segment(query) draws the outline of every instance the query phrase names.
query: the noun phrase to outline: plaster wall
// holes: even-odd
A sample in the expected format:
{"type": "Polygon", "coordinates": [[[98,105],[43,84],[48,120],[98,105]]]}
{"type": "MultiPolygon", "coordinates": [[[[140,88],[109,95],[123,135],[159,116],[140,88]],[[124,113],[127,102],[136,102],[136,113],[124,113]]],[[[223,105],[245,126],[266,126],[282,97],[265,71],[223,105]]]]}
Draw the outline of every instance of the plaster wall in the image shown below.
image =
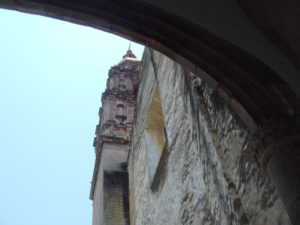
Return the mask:
{"type": "Polygon", "coordinates": [[[129,225],[129,215],[127,205],[128,207],[128,173],[125,171],[115,171],[109,170],[111,171],[104,171],[104,181],[103,188],[104,202],[103,209],[104,207],[103,224],[108,225],[129,225]]]}
{"type": "Polygon", "coordinates": [[[97,181],[95,188],[93,199],[93,214],[92,225],[98,225],[103,224],[103,220],[102,222],[103,216],[103,203],[104,205],[103,198],[103,168],[100,163],[98,166],[97,181]]]}
{"type": "Polygon", "coordinates": [[[128,145],[119,145],[109,144],[105,143],[103,147],[101,158],[101,163],[104,169],[109,170],[118,170],[120,171],[125,170],[125,171],[127,170],[123,168],[126,163],[127,158],[128,154],[128,145]]]}
{"type": "Polygon", "coordinates": [[[128,205],[128,174],[126,171],[126,166],[124,167],[126,163],[128,152],[127,150],[128,146],[104,144],[101,161],[99,167],[97,175],[97,183],[96,183],[93,201],[93,225],[100,225],[104,224],[109,225],[127,225],[129,220],[128,211],[124,211],[124,205],[128,205]]]}
{"type": "Polygon", "coordinates": [[[251,135],[243,124],[218,95],[198,78],[173,61],[157,52],[146,49],[142,61],[139,93],[132,136],[132,143],[128,160],[131,224],[143,225],[210,224],[245,224],[258,225],[291,224],[286,211],[273,185],[265,173],[259,168],[253,159],[251,145],[251,135]],[[151,179],[147,163],[147,153],[146,143],[143,135],[152,96],[156,86],[158,86],[162,105],[166,136],[166,146],[161,155],[156,172],[155,179],[151,179]]]}
{"type": "Polygon", "coordinates": [[[127,184],[127,181],[126,163],[128,152],[128,145],[121,145],[104,143],[103,147],[97,175],[97,182],[95,188],[93,202],[93,225],[109,224],[108,221],[112,222],[116,220],[109,221],[109,217],[115,212],[114,216],[119,220],[120,224],[125,224],[124,213],[120,211],[123,207],[121,207],[123,203],[119,197],[113,198],[113,193],[117,193],[120,195],[122,195],[123,190],[121,181],[125,180],[127,184]],[[112,207],[108,207],[109,202],[113,202],[111,201],[114,200],[118,203],[110,205],[120,207],[121,209],[116,209],[112,207]],[[106,173],[107,182],[104,176],[105,172],[106,173]],[[107,221],[105,221],[103,220],[107,217],[107,221]],[[111,189],[108,187],[111,186],[111,189]],[[109,181],[114,180],[111,182],[109,181]]]}

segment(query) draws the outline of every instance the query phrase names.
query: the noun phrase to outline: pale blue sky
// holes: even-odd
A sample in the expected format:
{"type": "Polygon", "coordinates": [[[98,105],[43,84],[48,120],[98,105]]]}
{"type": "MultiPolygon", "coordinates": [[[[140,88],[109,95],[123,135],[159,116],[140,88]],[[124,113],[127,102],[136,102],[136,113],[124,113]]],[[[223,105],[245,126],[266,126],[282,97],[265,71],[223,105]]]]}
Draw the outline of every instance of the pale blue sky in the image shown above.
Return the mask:
{"type": "MultiPolygon", "coordinates": [[[[92,202],[88,199],[94,163],[94,150],[92,146],[95,128],[99,120],[98,116],[101,94],[104,90],[109,68],[119,62],[128,48],[129,41],[98,30],[44,17],[36,16],[5,10],[0,10],[0,154],[0,225],[91,225],[92,217],[92,202]]],[[[133,43],[131,49],[140,59],[144,47],[133,43]]]]}

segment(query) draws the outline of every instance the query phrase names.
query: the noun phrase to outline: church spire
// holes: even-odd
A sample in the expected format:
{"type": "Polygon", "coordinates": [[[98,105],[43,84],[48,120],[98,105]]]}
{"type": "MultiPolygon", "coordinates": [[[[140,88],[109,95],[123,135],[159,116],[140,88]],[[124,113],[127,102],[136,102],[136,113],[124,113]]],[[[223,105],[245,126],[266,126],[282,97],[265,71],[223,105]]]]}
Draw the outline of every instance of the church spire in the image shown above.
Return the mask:
{"type": "Polygon", "coordinates": [[[129,47],[126,54],[123,56],[123,59],[128,58],[136,58],[136,57],[133,53],[130,48],[131,48],[131,41],[129,44],[129,47]]]}

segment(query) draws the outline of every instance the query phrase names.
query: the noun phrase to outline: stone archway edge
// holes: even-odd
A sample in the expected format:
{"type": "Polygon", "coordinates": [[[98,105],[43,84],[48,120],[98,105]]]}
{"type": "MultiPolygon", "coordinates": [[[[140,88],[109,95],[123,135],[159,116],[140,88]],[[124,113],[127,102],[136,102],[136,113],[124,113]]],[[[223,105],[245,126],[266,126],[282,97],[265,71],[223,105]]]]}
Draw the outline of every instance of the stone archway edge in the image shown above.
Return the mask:
{"type": "Polygon", "coordinates": [[[253,132],[271,118],[279,118],[296,115],[300,110],[299,100],[281,78],[267,66],[246,52],[204,29],[183,19],[145,3],[134,1],[109,0],[96,1],[74,0],[5,0],[0,3],[0,7],[36,14],[43,15],[76,23],[93,27],[127,38],[158,50],[186,67],[205,81],[220,94],[239,116],[249,129],[253,132]]]}

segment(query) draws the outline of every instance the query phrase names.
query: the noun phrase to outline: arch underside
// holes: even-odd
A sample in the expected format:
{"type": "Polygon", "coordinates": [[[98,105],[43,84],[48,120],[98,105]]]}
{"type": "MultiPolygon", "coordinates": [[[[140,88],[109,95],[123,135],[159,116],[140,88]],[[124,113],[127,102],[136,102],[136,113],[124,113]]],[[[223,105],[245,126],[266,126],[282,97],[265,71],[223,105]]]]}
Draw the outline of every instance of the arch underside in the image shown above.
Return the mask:
{"type": "Polygon", "coordinates": [[[252,132],[256,131],[257,127],[264,125],[267,121],[293,117],[300,112],[299,100],[286,83],[270,68],[253,56],[241,49],[206,30],[186,20],[143,2],[115,0],[111,1],[106,0],[98,1],[76,0],[6,0],[0,2],[0,7],[25,12],[47,16],[100,29],[129,39],[160,51],[184,66],[197,75],[222,96],[252,132]]]}

